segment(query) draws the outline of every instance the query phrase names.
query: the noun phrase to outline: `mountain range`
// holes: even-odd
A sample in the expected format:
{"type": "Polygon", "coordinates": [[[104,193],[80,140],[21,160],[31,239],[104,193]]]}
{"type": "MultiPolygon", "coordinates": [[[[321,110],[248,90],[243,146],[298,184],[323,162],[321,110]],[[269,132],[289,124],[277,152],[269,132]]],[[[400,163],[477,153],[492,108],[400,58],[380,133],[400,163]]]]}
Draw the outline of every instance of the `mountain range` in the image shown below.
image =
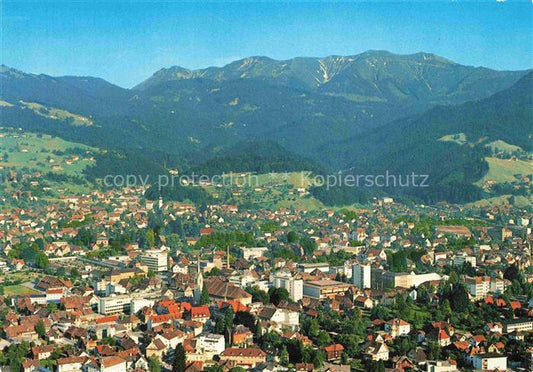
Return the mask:
{"type": "MultiPolygon", "coordinates": [[[[261,151],[261,163],[277,162],[276,169],[290,159],[308,167],[310,161],[317,164],[316,169],[357,171],[370,168],[403,171],[415,165],[421,169],[434,169],[439,161],[447,160],[448,176],[435,175],[435,186],[451,180],[469,185],[485,171],[478,161],[483,162],[483,147],[478,140],[500,140],[529,150],[531,142],[532,105],[531,98],[532,80],[530,71],[498,71],[480,67],[464,66],[432,54],[397,55],[382,51],[370,51],[358,55],[317,58],[297,58],[279,61],[264,57],[250,57],[219,67],[191,70],[176,66],[159,70],[146,80],[131,89],[124,89],[99,78],[66,76],[56,77],[26,73],[4,66],[0,70],[1,124],[52,134],[98,147],[143,155],[155,161],[164,158],[167,165],[183,168],[228,171],[239,171],[246,152],[253,158],[261,151]],[[463,146],[451,141],[440,141],[440,137],[460,133],[467,135],[469,146],[463,146]],[[467,162],[456,161],[450,152],[475,159],[477,173],[464,167],[467,162]],[[49,114],[53,108],[69,113],[62,116],[49,114]],[[440,149],[430,156],[429,149],[440,149]],[[417,154],[426,154],[416,162],[417,154]],[[263,142],[269,145],[249,146],[263,142]],[[273,156],[280,152],[287,152],[282,156],[273,156]]],[[[430,196],[432,201],[446,198],[430,196]]]]}

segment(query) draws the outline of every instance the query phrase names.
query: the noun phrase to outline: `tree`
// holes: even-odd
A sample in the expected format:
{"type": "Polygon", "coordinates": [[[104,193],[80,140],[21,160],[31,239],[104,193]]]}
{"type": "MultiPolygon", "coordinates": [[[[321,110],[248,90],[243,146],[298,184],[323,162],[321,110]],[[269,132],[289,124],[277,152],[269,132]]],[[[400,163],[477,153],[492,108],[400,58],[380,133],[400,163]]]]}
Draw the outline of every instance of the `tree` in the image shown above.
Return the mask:
{"type": "Polygon", "coordinates": [[[312,318],[309,323],[309,328],[308,332],[311,337],[317,337],[320,331],[320,326],[318,321],[316,318],[312,318]]]}
{"type": "Polygon", "coordinates": [[[263,302],[261,303],[266,304],[270,303],[270,298],[268,293],[260,289],[256,286],[252,287],[251,286],[246,288],[246,291],[252,295],[252,298],[253,302],[263,302]]]}
{"type": "Polygon", "coordinates": [[[210,302],[209,292],[208,292],[206,284],[204,282],[202,289],[200,301],[201,306],[202,305],[208,305],[210,302]]]}
{"type": "Polygon", "coordinates": [[[246,369],[242,368],[244,367],[237,366],[232,368],[231,367],[230,372],[246,372],[246,369]]]}
{"type": "Polygon", "coordinates": [[[225,312],[224,318],[225,328],[231,332],[231,331],[233,328],[234,313],[233,308],[232,306],[228,306],[225,312]]]}
{"type": "Polygon", "coordinates": [[[157,357],[151,357],[149,358],[148,359],[148,368],[150,372],[161,372],[161,363],[157,357]]]}
{"type": "Polygon", "coordinates": [[[175,349],[173,366],[172,368],[172,372],[184,372],[186,368],[186,355],[185,350],[182,343],[179,343],[176,347],[175,349]]]}
{"type": "Polygon", "coordinates": [[[251,331],[255,333],[255,317],[249,312],[243,311],[239,311],[235,313],[234,322],[234,324],[241,324],[248,328],[251,331]]]}
{"type": "Polygon", "coordinates": [[[46,331],[44,323],[41,319],[40,321],[37,322],[34,328],[36,333],[40,336],[38,337],[42,337],[45,335],[46,331]]]}
{"type": "Polygon", "coordinates": [[[203,371],[206,372],[224,372],[224,368],[222,366],[216,365],[213,365],[205,367],[203,371]]]}
{"type": "Polygon", "coordinates": [[[331,338],[327,332],[323,330],[321,330],[318,335],[317,340],[317,344],[320,346],[329,345],[331,342],[331,338]]]}
{"type": "Polygon", "coordinates": [[[441,346],[436,342],[429,342],[428,345],[428,360],[439,360],[441,355],[441,346]]]}
{"type": "Polygon", "coordinates": [[[225,332],[225,321],[223,317],[217,317],[215,324],[215,333],[218,334],[224,334],[225,332]]]}
{"type": "Polygon", "coordinates": [[[287,239],[288,243],[294,243],[298,242],[299,238],[297,233],[296,232],[291,230],[287,235],[287,239]]]}
{"type": "Polygon", "coordinates": [[[36,257],[35,262],[36,266],[41,269],[45,269],[49,267],[49,262],[48,258],[45,254],[39,253],[36,257]]]}
{"type": "Polygon", "coordinates": [[[262,328],[260,320],[258,320],[256,324],[254,336],[254,341],[257,343],[259,343],[262,338],[262,334],[263,334],[262,328]]]}
{"type": "Polygon", "coordinates": [[[73,278],[77,278],[81,275],[80,274],[79,270],[75,267],[73,267],[70,271],[70,276],[73,278]]]}
{"type": "Polygon", "coordinates": [[[382,360],[378,360],[380,361],[371,361],[368,367],[368,371],[371,372],[385,372],[385,368],[384,364],[382,360]]]}
{"type": "Polygon", "coordinates": [[[469,300],[468,294],[466,290],[463,285],[458,283],[453,285],[451,295],[450,301],[451,309],[454,311],[464,312],[468,309],[471,304],[469,300]]]}
{"type": "Polygon", "coordinates": [[[286,347],[285,344],[282,348],[280,355],[280,364],[284,366],[288,366],[289,362],[289,355],[286,347]]]}
{"type": "Polygon", "coordinates": [[[508,266],[504,272],[504,278],[509,280],[512,282],[516,280],[520,280],[520,272],[517,265],[515,264],[508,266]]]}
{"type": "Polygon", "coordinates": [[[280,302],[289,300],[289,292],[284,288],[279,288],[271,287],[269,290],[270,299],[271,303],[272,303],[277,306],[280,302]]]}
{"type": "Polygon", "coordinates": [[[21,364],[30,350],[30,344],[24,341],[19,344],[11,344],[8,349],[7,354],[7,360],[9,361],[10,371],[18,371],[22,370],[21,364]]]}

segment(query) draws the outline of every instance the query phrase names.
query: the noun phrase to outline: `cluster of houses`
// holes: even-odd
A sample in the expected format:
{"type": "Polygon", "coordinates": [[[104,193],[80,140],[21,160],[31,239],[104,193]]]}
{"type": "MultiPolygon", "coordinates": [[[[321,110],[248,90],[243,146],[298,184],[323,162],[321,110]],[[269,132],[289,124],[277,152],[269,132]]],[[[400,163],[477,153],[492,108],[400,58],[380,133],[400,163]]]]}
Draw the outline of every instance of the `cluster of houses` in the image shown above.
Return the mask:
{"type": "MultiPolygon", "coordinates": [[[[428,341],[453,351],[474,370],[505,370],[515,366],[508,362],[508,350],[502,341],[489,342],[498,335],[524,342],[533,330],[533,303],[527,299],[506,300],[501,296],[512,283],[502,275],[506,266],[515,265],[523,272],[529,266],[531,237],[528,215],[523,215],[505,226],[468,228],[464,226],[439,224],[430,236],[417,230],[416,222],[398,218],[414,211],[387,198],[370,210],[358,210],[353,217],[339,211],[265,210],[244,210],[235,205],[209,205],[200,211],[193,204],[145,200],[140,189],[93,191],[89,195],[62,197],[58,202],[36,207],[0,211],[0,269],[7,274],[26,270],[40,273],[31,284],[34,293],[5,296],[0,303],[3,316],[0,350],[5,350],[15,343],[27,341],[34,345],[22,363],[25,372],[49,368],[58,372],[147,370],[154,358],[170,369],[178,344],[185,349],[187,371],[199,371],[215,365],[227,370],[238,367],[260,371],[284,370],[279,352],[261,349],[256,339],[267,332],[275,332],[283,339],[301,341],[303,345],[318,349],[326,356],[321,370],[342,371],[351,369],[344,356],[346,346],[339,342],[318,346],[300,329],[303,319],[316,319],[323,310],[345,314],[357,309],[367,316],[377,306],[392,306],[399,294],[416,301],[420,288],[436,287],[448,278],[445,268],[467,266],[473,270],[460,277],[472,301],[510,310],[516,317],[488,324],[483,334],[456,331],[451,323],[428,320],[429,329],[420,330],[399,317],[374,319],[361,346],[361,359],[385,363],[390,370],[417,369],[438,372],[457,371],[457,360],[429,360],[427,348],[428,341]],[[122,246],[122,254],[98,258],[90,253],[106,250],[114,233],[149,228],[150,213],[161,212],[163,224],[171,224],[180,218],[199,222],[197,231],[181,238],[183,246],[171,248],[163,235],[157,248],[143,248],[135,241],[122,246]],[[54,267],[77,268],[80,277],[67,279],[60,275],[45,275],[32,264],[12,255],[18,243],[39,240],[45,243],[42,250],[54,267]],[[252,231],[260,246],[236,246],[225,249],[215,246],[191,247],[205,236],[233,230],[252,231]],[[419,261],[406,260],[406,271],[391,271],[389,254],[402,249],[424,250],[419,261]],[[288,297],[276,303],[263,303],[251,294],[255,291],[268,292],[270,288],[285,289],[288,297]],[[233,314],[247,313],[250,324],[235,323],[221,332],[216,323],[229,312],[233,314]],[[416,338],[417,347],[400,356],[390,347],[396,338],[416,338]],[[309,237],[317,245],[313,252],[306,252],[303,246],[286,238],[290,230],[309,237]],[[73,244],[81,228],[94,230],[97,238],[86,245],[73,244]],[[301,260],[270,256],[272,250],[288,250],[301,260]],[[349,258],[334,266],[326,257],[343,251],[349,258]],[[449,247],[449,243],[462,238],[476,241],[464,247],[449,247]],[[260,228],[268,223],[271,228],[260,228]]],[[[292,368],[303,371],[319,368],[310,363],[298,363],[292,368]]],[[[427,212],[441,221],[449,214],[436,210],[427,212]]],[[[431,292],[428,301],[439,302],[431,292]]],[[[504,213],[491,209],[492,216],[504,213]]]]}

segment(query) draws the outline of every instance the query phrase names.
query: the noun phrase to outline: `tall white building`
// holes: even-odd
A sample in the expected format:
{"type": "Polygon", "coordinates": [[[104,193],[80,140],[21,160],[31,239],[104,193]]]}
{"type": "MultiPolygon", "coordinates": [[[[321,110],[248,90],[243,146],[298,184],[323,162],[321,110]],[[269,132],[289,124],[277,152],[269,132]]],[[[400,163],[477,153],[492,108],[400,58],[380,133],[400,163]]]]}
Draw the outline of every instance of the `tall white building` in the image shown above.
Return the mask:
{"type": "Polygon", "coordinates": [[[353,284],[357,286],[358,288],[362,289],[371,287],[371,266],[369,265],[358,264],[354,264],[352,268],[352,272],[353,284]]]}
{"type": "Polygon", "coordinates": [[[107,315],[121,314],[125,312],[129,312],[131,304],[131,297],[128,295],[121,295],[119,296],[113,296],[100,298],[98,304],[98,311],[100,314],[107,315]]]}
{"type": "Polygon", "coordinates": [[[167,251],[159,249],[150,249],[145,251],[141,257],[141,261],[147,265],[148,269],[156,272],[160,272],[168,270],[168,255],[167,251]]]}
{"type": "Polygon", "coordinates": [[[289,272],[284,271],[280,271],[273,275],[272,280],[272,285],[277,288],[283,288],[287,290],[290,298],[294,301],[300,301],[303,297],[303,279],[298,275],[293,275],[289,272]]]}
{"type": "Polygon", "coordinates": [[[492,278],[485,276],[483,277],[466,277],[462,280],[467,286],[470,293],[475,299],[479,299],[485,297],[489,293],[503,293],[505,290],[505,284],[503,280],[498,278],[492,278]]]}

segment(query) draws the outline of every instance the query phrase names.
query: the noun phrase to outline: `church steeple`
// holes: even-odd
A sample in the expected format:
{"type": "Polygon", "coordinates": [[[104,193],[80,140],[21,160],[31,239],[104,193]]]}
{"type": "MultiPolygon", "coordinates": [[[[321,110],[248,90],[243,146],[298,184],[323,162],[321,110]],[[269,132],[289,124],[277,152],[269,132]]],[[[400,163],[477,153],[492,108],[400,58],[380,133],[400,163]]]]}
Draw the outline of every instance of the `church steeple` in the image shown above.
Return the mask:
{"type": "Polygon", "coordinates": [[[196,285],[194,289],[194,300],[196,304],[200,304],[201,300],[201,296],[203,288],[203,276],[200,265],[200,255],[198,252],[197,259],[197,268],[196,285]]]}

